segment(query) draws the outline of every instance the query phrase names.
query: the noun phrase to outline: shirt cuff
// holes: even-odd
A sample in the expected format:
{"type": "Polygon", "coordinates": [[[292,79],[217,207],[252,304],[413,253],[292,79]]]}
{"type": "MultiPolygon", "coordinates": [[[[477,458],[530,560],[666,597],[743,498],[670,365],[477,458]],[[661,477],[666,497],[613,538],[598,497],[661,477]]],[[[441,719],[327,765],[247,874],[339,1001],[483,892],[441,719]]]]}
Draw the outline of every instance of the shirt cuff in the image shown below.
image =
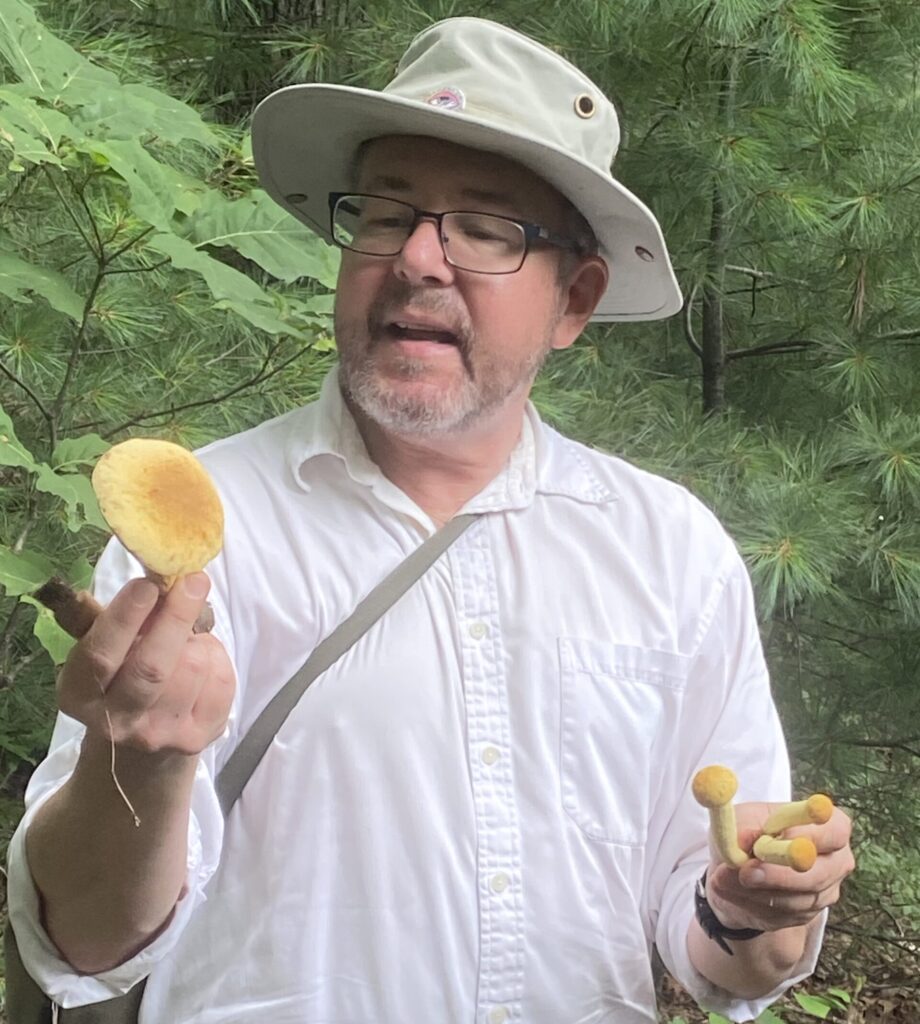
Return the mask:
{"type": "Polygon", "coordinates": [[[199,762],[193,792],[189,826],[186,887],[178,901],[170,923],[156,939],[129,960],[107,971],[92,975],[79,973],[63,958],[41,924],[39,895],[27,863],[25,841],[26,832],[38,809],[66,780],[45,792],[27,811],[11,839],[8,855],[8,912],[24,966],[38,985],[54,1003],[65,1009],[113,998],[127,992],[150,973],[154,966],[173,949],[197,906],[206,900],[204,888],[217,866],[223,830],[223,820],[210,777],[205,766],[199,762]]]}
{"type": "Polygon", "coordinates": [[[822,912],[816,927],[809,929],[803,954],[788,977],[772,991],[757,999],[747,1000],[736,997],[715,985],[697,971],[689,957],[686,938],[694,912],[692,895],[675,915],[670,927],[669,948],[667,958],[662,952],[662,958],[673,975],[704,1010],[719,1014],[733,1022],[753,1022],[762,1012],[779,999],[792,987],[811,975],[815,968],[822,945],[828,914],[827,910],[822,912]]]}

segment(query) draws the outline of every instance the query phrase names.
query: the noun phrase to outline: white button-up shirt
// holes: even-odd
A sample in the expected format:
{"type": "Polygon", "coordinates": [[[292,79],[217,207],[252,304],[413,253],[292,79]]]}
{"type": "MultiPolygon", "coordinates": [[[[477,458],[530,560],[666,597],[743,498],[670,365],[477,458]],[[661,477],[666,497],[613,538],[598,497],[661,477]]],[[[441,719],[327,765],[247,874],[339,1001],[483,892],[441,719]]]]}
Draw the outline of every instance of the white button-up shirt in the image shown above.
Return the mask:
{"type": "MultiPolygon", "coordinates": [[[[25,864],[24,833],[37,808],[69,775],[77,758],[83,727],[60,715],[49,755],[29,781],[26,813],[9,849],[10,912],[25,963],[44,989],[64,1007],[110,998],[148,974],[141,1024],[496,1024],[654,1024],[651,946],[698,1000],[737,1021],[750,1020],[768,1001],[735,1001],[696,974],[685,951],[694,884],[707,862],[707,817],[689,792],[696,769],[717,761],[738,769],[741,800],[788,799],[789,766],[761,651],[748,578],[735,548],[712,515],[683,488],[560,436],[528,407],[519,444],[501,473],[463,509],[484,513],[352,649],[312,684],[279,732],[225,824],[212,779],[270,698],[371,589],[435,529],[432,520],[372,464],[331,374],[318,401],[199,452],[218,485],[226,510],[226,547],[209,567],[216,628],[237,669],[238,690],[227,731],[199,760],[189,833],[188,888],[169,927],[146,949],[119,967],[95,976],[79,976],[60,957],[39,923],[37,895],[25,864]]],[[[96,593],[105,602],[139,567],[113,543],[96,569],[96,593]]],[[[816,942],[796,970],[796,980],[814,968],[816,942]]]]}

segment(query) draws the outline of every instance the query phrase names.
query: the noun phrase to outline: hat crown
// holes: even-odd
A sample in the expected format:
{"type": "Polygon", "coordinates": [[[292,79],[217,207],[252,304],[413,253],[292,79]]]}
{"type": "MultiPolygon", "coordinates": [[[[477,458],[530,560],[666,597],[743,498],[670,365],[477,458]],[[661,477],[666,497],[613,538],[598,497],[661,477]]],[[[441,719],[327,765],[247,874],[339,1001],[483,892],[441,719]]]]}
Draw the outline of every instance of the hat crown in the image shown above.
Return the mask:
{"type": "Polygon", "coordinates": [[[566,151],[608,175],[619,144],[619,124],[614,106],[591,80],[559,54],[508,27],[483,19],[463,17],[439,21],[416,36],[400,60],[395,78],[382,90],[385,94],[434,106],[449,118],[455,110],[494,125],[499,132],[511,131],[566,151]]]}

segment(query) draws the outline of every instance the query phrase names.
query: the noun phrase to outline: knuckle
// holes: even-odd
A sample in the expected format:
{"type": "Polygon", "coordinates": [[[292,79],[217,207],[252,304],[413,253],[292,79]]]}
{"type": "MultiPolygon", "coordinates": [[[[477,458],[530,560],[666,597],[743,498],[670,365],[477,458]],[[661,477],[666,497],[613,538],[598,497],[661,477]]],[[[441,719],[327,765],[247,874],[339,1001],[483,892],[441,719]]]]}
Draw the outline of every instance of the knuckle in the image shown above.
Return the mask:
{"type": "Polygon", "coordinates": [[[144,683],[160,686],[165,682],[166,674],[162,666],[147,656],[140,654],[134,658],[131,667],[132,676],[144,683]]]}

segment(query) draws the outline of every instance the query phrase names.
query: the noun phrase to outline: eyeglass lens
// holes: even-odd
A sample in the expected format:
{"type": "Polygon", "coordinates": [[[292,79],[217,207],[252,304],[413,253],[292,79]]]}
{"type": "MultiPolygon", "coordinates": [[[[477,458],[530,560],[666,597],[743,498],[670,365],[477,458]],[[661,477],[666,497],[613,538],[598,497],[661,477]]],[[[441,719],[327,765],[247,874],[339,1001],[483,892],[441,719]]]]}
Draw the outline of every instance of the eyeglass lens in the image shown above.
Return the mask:
{"type": "MultiPolygon", "coordinates": [[[[441,222],[441,239],[447,261],[460,268],[482,272],[505,273],[519,269],[526,247],[525,234],[520,225],[503,217],[473,212],[452,212],[444,215],[441,222]]],[[[334,211],[333,224],[336,242],[343,247],[366,254],[385,256],[396,255],[410,236],[416,222],[416,213],[411,205],[385,198],[349,195],[339,198],[334,211]]]]}

